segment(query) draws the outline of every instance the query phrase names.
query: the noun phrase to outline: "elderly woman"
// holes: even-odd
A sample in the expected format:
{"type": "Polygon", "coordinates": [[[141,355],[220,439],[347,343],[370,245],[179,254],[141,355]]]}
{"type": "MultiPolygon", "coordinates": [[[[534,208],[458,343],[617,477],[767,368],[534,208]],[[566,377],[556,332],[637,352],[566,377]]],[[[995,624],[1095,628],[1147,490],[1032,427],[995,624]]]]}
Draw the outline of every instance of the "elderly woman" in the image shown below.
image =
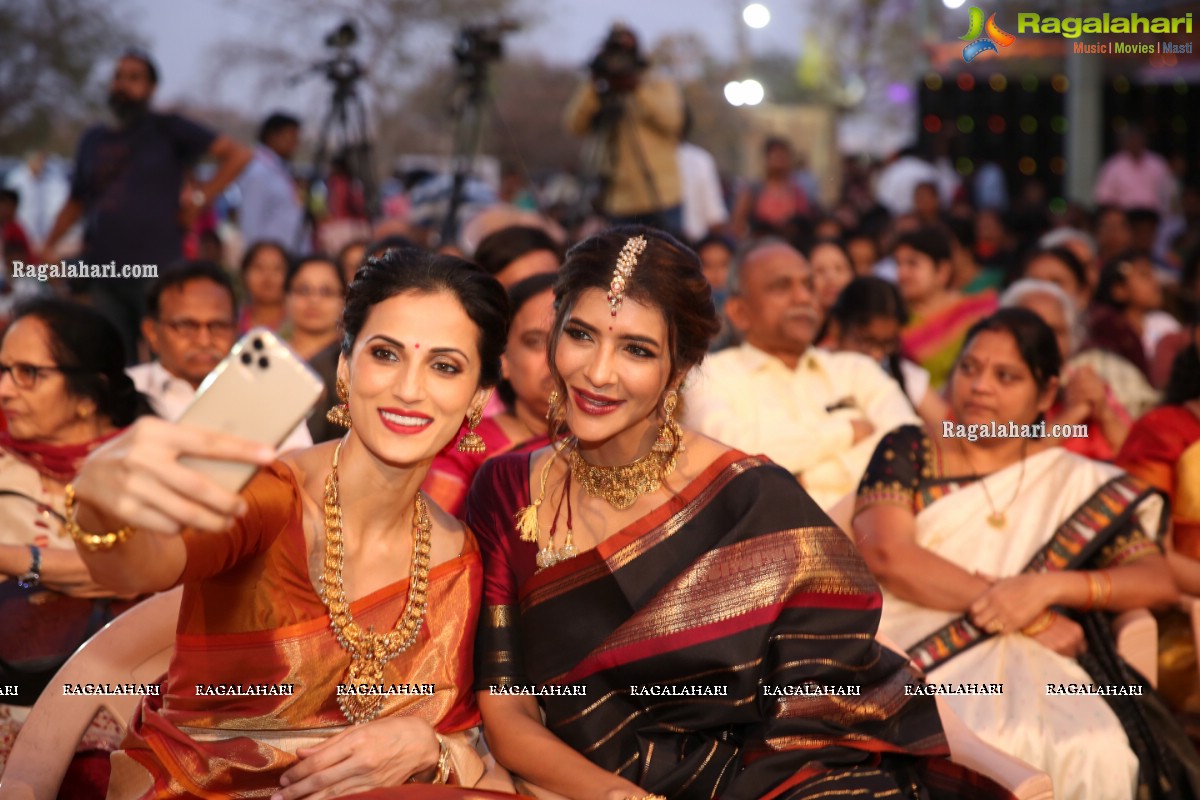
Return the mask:
{"type": "Polygon", "coordinates": [[[881,440],[860,487],[853,527],[863,557],[883,587],[884,600],[879,632],[904,647],[935,684],[1003,684],[1003,693],[952,694],[946,698],[955,711],[982,739],[1050,773],[1060,800],[1128,800],[1133,797],[1177,797],[1159,792],[1159,780],[1174,783],[1196,756],[1171,758],[1163,741],[1182,737],[1156,695],[1116,654],[1105,613],[1167,604],[1178,597],[1157,542],[1163,506],[1155,490],[1115,468],[1065,451],[1056,440],[1034,437],[1034,426],[1055,401],[1062,362],[1052,331],[1034,312],[1007,307],[971,327],[952,374],[949,399],[956,425],[930,436],[914,426],[899,428],[881,440]],[[1103,697],[1059,687],[1136,684],[1140,697],[1103,697]],[[1015,425],[1015,434],[1005,437],[977,436],[981,427],[1015,425]]]}
{"type": "MultiPolygon", "coordinates": [[[[89,308],[56,299],[39,299],[18,309],[0,345],[0,405],[9,429],[0,435],[0,683],[19,687],[13,705],[0,705],[0,773],[20,722],[56,670],[88,636],[124,607],[91,580],[70,539],[61,532],[65,484],[72,479],[85,456],[133,420],[139,409],[139,396],[125,372],[119,333],[110,322],[89,308]]],[[[102,745],[101,727],[116,733],[116,723],[110,719],[106,725],[96,725],[85,740],[85,747],[102,745]]]]}
{"type": "MultiPolygon", "coordinates": [[[[1065,449],[1093,459],[1111,462],[1128,434],[1133,420],[1105,383],[1090,366],[1082,365],[1073,368],[1067,363],[1062,375],[1058,395],[1045,417],[1050,425],[1086,425],[1088,435],[1084,437],[1064,437],[1062,443],[1065,449]]],[[[1061,357],[1066,364],[1080,339],[1074,303],[1057,284],[1042,280],[1024,279],[1013,284],[1001,297],[1001,307],[1023,307],[1037,314],[1054,332],[1061,357]]]]}

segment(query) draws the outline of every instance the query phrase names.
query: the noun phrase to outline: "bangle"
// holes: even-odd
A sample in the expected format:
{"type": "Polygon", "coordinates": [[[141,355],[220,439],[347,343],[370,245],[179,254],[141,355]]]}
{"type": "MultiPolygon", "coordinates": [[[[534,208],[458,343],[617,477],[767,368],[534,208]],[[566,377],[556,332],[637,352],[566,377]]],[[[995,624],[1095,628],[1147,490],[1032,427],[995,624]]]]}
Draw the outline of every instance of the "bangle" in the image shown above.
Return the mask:
{"type": "Polygon", "coordinates": [[[440,751],[436,772],[433,782],[435,784],[447,784],[451,773],[451,766],[449,761],[450,755],[450,751],[447,746],[444,738],[439,735],[437,737],[439,743],[440,751]]]}
{"type": "Polygon", "coordinates": [[[1020,630],[1025,635],[1031,637],[1036,636],[1048,629],[1054,624],[1058,616],[1054,611],[1048,609],[1026,627],[1020,630]]]}
{"type": "Polygon", "coordinates": [[[1083,573],[1088,585],[1088,598],[1086,603],[1081,610],[1085,612],[1090,611],[1095,605],[1099,591],[1099,588],[1092,572],[1085,572],[1083,573]]]}
{"type": "Polygon", "coordinates": [[[125,526],[115,531],[97,534],[85,531],[80,527],[76,519],[77,508],[74,488],[72,484],[67,484],[65,488],[65,516],[63,524],[63,529],[74,541],[90,551],[106,551],[126,541],[134,530],[129,526],[125,526]]]}
{"type": "Polygon", "coordinates": [[[1104,579],[1104,587],[1103,598],[1097,604],[1098,608],[1107,609],[1111,600],[1112,590],[1112,581],[1110,573],[1105,570],[1100,570],[1096,573],[1104,579]]]}

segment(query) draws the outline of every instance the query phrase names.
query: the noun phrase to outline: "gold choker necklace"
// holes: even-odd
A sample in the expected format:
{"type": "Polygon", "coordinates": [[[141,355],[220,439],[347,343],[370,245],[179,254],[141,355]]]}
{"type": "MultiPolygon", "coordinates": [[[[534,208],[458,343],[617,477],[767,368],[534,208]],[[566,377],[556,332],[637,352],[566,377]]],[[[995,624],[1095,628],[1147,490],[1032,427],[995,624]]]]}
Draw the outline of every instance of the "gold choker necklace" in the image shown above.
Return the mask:
{"type": "MultiPolygon", "coordinates": [[[[324,499],[326,542],[324,567],[321,577],[321,598],[328,611],[331,627],[340,645],[350,654],[351,663],[343,683],[349,686],[377,686],[383,683],[383,669],[388,662],[406,650],[415,642],[425,616],[431,551],[431,520],[426,505],[419,490],[414,500],[412,562],[408,597],[404,612],[394,629],[384,634],[376,634],[373,627],[366,631],[353,619],[343,586],[344,544],[337,469],[341,446],[341,441],[335,449],[330,473],[326,480],[324,499]]],[[[382,708],[382,695],[353,693],[338,695],[338,703],[347,720],[356,724],[375,720],[382,708]]]]}
{"type": "Polygon", "coordinates": [[[615,508],[621,510],[631,507],[640,496],[656,491],[676,467],[678,447],[671,447],[667,453],[656,447],[645,456],[627,465],[611,467],[592,465],[583,458],[577,445],[570,450],[569,460],[572,477],[592,496],[603,498],[615,508]]]}

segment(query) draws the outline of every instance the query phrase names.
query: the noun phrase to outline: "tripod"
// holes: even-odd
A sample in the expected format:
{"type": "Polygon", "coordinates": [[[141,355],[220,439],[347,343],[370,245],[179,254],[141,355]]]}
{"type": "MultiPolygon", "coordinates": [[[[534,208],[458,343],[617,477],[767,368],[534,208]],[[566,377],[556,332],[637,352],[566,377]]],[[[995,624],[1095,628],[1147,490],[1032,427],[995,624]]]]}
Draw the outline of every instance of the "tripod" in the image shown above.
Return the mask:
{"type": "Polygon", "coordinates": [[[459,100],[454,110],[455,122],[451,160],[453,175],[450,195],[439,238],[441,244],[454,243],[458,234],[458,214],[462,206],[466,182],[474,170],[476,159],[482,145],[483,130],[488,93],[486,88],[487,62],[463,64],[459,76],[460,85],[459,100]]]}
{"type": "Polygon", "coordinates": [[[352,186],[356,180],[362,186],[365,216],[369,219],[376,218],[378,200],[373,176],[370,139],[368,135],[366,109],[357,89],[358,82],[364,73],[355,59],[343,55],[328,62],[314,66],[313,71],[322,70],[333,85],[330,101],[322,121],[313,162],[306,206],[311,209],[313,186],[318,179],[328,176],[335,161],[343,168],[352,186]],[[332,143],[337,143],[337,150],[331,148],[332,143]]]}

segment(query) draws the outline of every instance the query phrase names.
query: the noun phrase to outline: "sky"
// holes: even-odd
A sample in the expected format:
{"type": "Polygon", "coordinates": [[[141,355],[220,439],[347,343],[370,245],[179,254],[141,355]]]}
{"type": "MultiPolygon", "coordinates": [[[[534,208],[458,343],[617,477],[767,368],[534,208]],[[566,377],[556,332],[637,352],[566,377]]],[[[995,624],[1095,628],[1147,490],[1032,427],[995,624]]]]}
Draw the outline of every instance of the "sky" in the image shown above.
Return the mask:
{"type": "MultiPolygon", "coordinates": [[[[668,33],[692,31],[701,33],[716,56],[733,60],[736,54],[736,25],[741,25],[742,0],[538,0],[535,6],[542,19],[535,27],[516,34],[507,42],[510,52],[537,52],[548,61],[566,64],[585,64],[613,22],[623,21],[636,29],[647,44],[668,33]]],[[[255,18],[224,0],[125,0],[163,73],[158,93],[159,103],[214,102],[252,113],[262,107],[249,79],[213,86],[213,46],[223,41],[252,39],[255,18]]],[[[775,51],[796,52],[805,18],[799,0],[761,0],[772,11],[772,20],[766,28],[746,31],[752,53],[775,51]]],[[[318,88],[313,83],[290,90],[293,96],[277,98],[284,105],[301,110],[310,105],[318,88]]],[[[324,24],[313,27],[314,59],[321,57],[319,44],[328,26],[324,24]]],[[[443,51],[449,61],[450,40],[443,51]]]]}

